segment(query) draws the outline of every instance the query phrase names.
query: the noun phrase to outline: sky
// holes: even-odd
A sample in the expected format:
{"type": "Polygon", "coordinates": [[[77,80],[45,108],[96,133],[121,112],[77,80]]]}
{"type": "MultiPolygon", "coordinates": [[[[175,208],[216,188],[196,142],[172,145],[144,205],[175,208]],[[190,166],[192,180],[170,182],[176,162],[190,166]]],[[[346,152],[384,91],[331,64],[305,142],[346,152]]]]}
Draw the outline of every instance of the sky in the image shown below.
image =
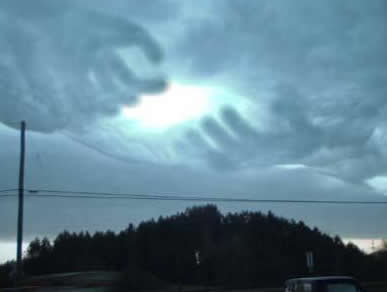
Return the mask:
{"type": "MultiPolygon", "coordinates": [[[[387,50],[387,4],[384,0],[300,1],[282,0],[242,1],[114,0],[99,0],[37,1],[1,0],[0,8],[0,190],[17,188],[18,177],[20,121],[25,119],[28,128],[25,184],[28,189],[171,195],[190,195],[231,198],[306,200],[344,200],[387,201],[387,122],[387,50]]],[[[62,230],[121,230],[129,224],[183,210],[194,203],[166,201],[68,199],[29,197],[26,193],[24,238],[26,242],[37,236],[53,237],[62,230]]],[[[332,205],[220,203],[219,208],[224,212],[251,210],[266,212],[271,210],[277,215],[301,220],[330,234],[352,239],[379,239],[387,237],[387,205],[332,205]]],[[[15,197],[0,197],[0,250],[4,252],[15,239],[17,201],[15,197]]]]}

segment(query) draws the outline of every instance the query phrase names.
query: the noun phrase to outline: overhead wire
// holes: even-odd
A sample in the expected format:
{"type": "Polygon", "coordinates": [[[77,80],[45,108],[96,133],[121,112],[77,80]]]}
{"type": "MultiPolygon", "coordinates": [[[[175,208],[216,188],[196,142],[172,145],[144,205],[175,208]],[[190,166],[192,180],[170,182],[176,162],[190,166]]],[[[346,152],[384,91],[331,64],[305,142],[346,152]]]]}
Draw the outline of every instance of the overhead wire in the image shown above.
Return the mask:
{"type": "MultiPolygon", "coordinates": [[[[94,192],[88,191],[73,191],[59,190],[37,189],[25,189],[25,198],[41,198],[86,199],[124,200],[146,200],[169,201],[180,201],[226,203],[254,203],[289,204],[316,204],[357,205],[387,205],[387,201],[379,200],[375,201],[357,200],[316,200],[294,199],[261,199],[245,198],[205,196],[194,196],[172,195],[150,195],[127,193],[94,192]]],[[[0,194],[0,197],[8,197],[17,196],[17,194],[8,194],[0,194]]],[[[1,190],[4,192],[16,191],[19,189],[11,189],[9,190],[1,190]]]]}
{"type": "Polygon", "coordinates": [[[88,191],[77,191],[51,190],[29,189],[28,192],[29,192],[28,196],[34,197],[59,198],[102,199],[118,199],[141,200],[154,200],[177,201],[215,202],[246,203],[259,203],[292,204],[341,204],[374,205],[378,204],[387,205],[387,201],[378,200],[380,201],[352,200],[321,200],[289,199],[261,199],[245,198],[204,196],[160,195],[150,195],[127,193],[92,192],[88,191]]]}
{"type": "Polygon", "coordinates": [[[19,189],[2,189],[4,190],[0,190],[0,193],[7,192],[16,191],[19,189]]]}
{"type": "Polygon", "coordinates": [[[15,196],[16,198],[17,194],[0,194],[0,197],[14,197],[15,196]]]}

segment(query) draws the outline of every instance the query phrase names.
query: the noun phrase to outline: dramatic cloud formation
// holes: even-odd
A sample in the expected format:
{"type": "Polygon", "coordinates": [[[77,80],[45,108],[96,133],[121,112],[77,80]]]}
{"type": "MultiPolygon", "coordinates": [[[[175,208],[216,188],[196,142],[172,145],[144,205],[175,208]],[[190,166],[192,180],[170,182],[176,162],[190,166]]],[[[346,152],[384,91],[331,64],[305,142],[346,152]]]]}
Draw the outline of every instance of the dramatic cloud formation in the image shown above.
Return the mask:
{"type": "MultiPolygon", "coordinates": [[[[248,3],[241,1],[217,1],[213,13],[204,21],[196,22],[188,30],[181,48],[185,58],[191,58],[192,70],[201,78],[210,76],[216,80],[233,80],[227,85],[253,100],[257,107],[268,107],[268,119],[263,120],[253,114],[241,113],[242,117],[236,119],[237,113],[233,113],[234,118],[224,116],[222,121],[238,135],[244,135],[236,145],[225,133],[225,128],[210,122],[202,123],[206,134],[217,140],[225,157],[230,159],[230,148],[247,155],[249,161],[255,157],[260,161],[303,162],[324,168],[346,179],[361,182],[367,177],[384,171],[386,164],[384,145],[386,130],[385,117],[387,108],[385,99],[386,89],[386,69],[387,56],[385,51],[386,37],[383,31],[386,26],[386,4],[382,1],[366,3],[360,1],[320,2],[300,1],[296,4],[291,2],[267,1],[248,3]],[[261,131],[255,131],[241,124],[255,119],[260,122],[261,131]],[[244,149],[240,144],[255,145],[255,154],[244,149]],[[188,45],[193,41],[202,45],[198,48],[188,45]]],[[[211,157],[217,162],[219,152],[211,157]]],[[[221,158],[221,162],[229,164],[230,160],[221,158]]],[[[240,163],[242,159],[236,159],[236,163],[240,163]]]]}
{"type": "MultiPolygon", "coordinates": [[[[6,127],[16,127],[15,122],[25,119],[32,130],[28,137],[27,185],[32,188],[68,189],[150,194],[202,194],[225,197],[360,200],[383,200],[387,187],[387,123],[387,55],[386,51],[387,3],[383,0],[301,1],[220,1],[127,1],[56,1],[42,0],[30,2],[6,0],[0,2],[0,111],[1,167],[0,186],[6,188],[16,186],[17,132],[6,127]],[[169,100],[167,88],[197,88],[196,92],[207,92],[197,100],[205,100],[206,108],[201,115],[181,118],[163,127],[147,127],[123,111],[139,107],[141,98],[165,100],[166,105],[158,109],[164,113],[181,110],[169,100]]],[[[26,205],[28,238],[38,234],[54,234],[65,228],[73,230],[87,229],[123,228],[129,222],[174,212],[191,204],[187,202],[89,201],[49,200],[28,198],[26,205]]],[[[330,206],[221,204],[223,210],[251,209],[270,210],[317,225],[326,231],[352,237],[386,235],[386,206],[330,206]]],[[[1,203],[0,237],[9,239],[14,234],[15,200],[7,197],[1,203]]],[[[195,95],[182,92],[180,97],[195,100],[195,95]]]]}
{"type": "Polygon", "coordinates": [[[163,89],[165,81],[156,79],[144,79],[137,77],[133,71],[125,65],[115,50],[121,47],[136,46],[142,49],[150,61],[159,63],[162,58],[161,48],[144,28],[128,20],[100,13],[73,5],[39,1],[26,5],[19,1],[3,1],[1,14],[2,32],[2,62],[0,67],[2,72],[1,89],[5,105],[1,107],[1,119],[5,124],[24,119],[28,121],[30,129],[45,132],[84,126],[88,123],[107,116],[113,117],[123,105],[135,103],[137,96],[141,93],[157,92],[163,89]]]}

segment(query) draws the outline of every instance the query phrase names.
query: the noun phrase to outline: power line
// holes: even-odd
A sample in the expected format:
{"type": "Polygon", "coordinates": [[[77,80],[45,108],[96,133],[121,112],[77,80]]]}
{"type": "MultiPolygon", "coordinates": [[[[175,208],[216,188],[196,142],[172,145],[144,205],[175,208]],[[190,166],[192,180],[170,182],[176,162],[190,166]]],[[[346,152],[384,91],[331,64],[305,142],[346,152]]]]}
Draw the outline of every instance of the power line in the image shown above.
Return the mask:
{"type": "MultiPolygon", "coordinates": [[[[41,198],[86,199],[118,200],[139,200],[174,201],[206,202],[233,203],[261,203],[284,204],[317,204],[324,205],[322,204],[351,205],[387,205],[387,201],[366,201],[344,200],[306,200],[284,199],[262,199],[240,198],[214,197],[193,196],[151,195],[124,193],[93,192],[83,191],[73,191],[49,190],[29,189],[26,198],[41,198]]],[[[0,194],[0,197],[13,197],[17,194],[0,194]]]]}
{"type": "Polygon", "coordinates": [[[30,193],[26,196],[29,197],[63,198],[86,199],[112,199],[145,200],[154,200],[177,201],[215,202],[246,203],[263,203],[286,204],[319,204],[364,205],[387,205],[387,201],[366,201],[344,200],[305,200],[283,199],[262,199],[240,198],[214,197],[192,196],[153,195],[135,194],[130,193],[126,194],[122,193],[95,192],[81,191],[46,190],[26,190],[30,193]]]}
{"type": "Polygon", "coordinates": [[[117,196],[89,195],[76,195],[48,194],[29,194],[29,195],[25,197],[34,197],[55,198],[64,198],[85,199],[107,199],[109,200],[114,199],[135,200],[169,200],[167,201],[174,200],[190,200],[188,197],[187,199],[181,198],[160,197],[146,196],[143,197],[139,196],[117,196]]]}
{"type": "Polygon", "coordinates": [[[11,125],[20,125],[20,121],[14,121],[10,122],[3,122],[0,124],[6,125],[4,126],[11,125]]]}
{"type": "Polygon", "coordinates": [[[18,191],[18,189],[2,189],[4,190],[0,190],[0,193],[14,191],[18,191]]]}
{"type": "Polygon", "coordinates": [[[0,197],[12,197],[16,196],[16,194],[0,194],[0,197]]]}
{"type": "Polygon", "coordinates": [[[142,194],[124,193],[97,192],[83,191],[74,191],[52,190],[26,190],[31,194],[37,194],[42,195],[41,193],[55,194],[76,195],[81,195],[82,197],[93,196],[112,198],[116,197],[121,198],[129,198],[133,199],[137,198],[144,199],[181,199],[188,200],[186,199],[193,200],[209,200],[220,199],[216,197],[206,197],[194,196],[160,195],[146,195],[142,194]]]}
{"type": "Polygon", "coordinates": [[[118,196],[123,197],[121,196],[128,197],[167,197],[165,196],[171,197],[184,198],[183,196],[159,195],[146,195],[142,194],[124,193],[99,192],[81,191],[74,191],[56,190],[36,189],[27,189],[25,190],[31,194],[49,193],[60,194],[68,194],[83,195],[104,196],[118,196]]]}

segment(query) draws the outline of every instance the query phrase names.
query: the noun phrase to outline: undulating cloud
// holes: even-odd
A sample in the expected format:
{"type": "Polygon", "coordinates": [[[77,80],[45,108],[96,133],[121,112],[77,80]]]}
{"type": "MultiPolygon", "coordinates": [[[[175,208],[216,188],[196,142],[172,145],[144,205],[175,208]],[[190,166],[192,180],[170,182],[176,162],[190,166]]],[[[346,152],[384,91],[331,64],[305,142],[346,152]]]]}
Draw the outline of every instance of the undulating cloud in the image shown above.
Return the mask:
{"type": "Polygon", "coordinates": [[[142,93],[154,93],[164,89],[166,81],[161,78],[139,78],[133,68],[129,68],[117,53],[118,48],[139,47],[151,63],[160,63],[164,55],[156,40],[150,35],[146,29],[128,19],[122,18],[93,10],[84,5],[77,5],[79,1],[71,1],[64,3],[44,1],[36,1],[27,5],[20,1],[3,1],[0,16],[2,38],[0,45],[2,57],[0,65],[1,71],[0,88],[2,96],[1,103],[1,121],[12,126],[15,121],[26,120],[30,130],[49,132],[65,129],[83,129],[96,120],[116,115],[123,105],[132,105],[136,103],[138,95],[142,93]]]}
{"type": "MultiPolygon", "coordinates": [[[[177,1],[113,1],[32,1],[2,0],[0,4],[0,160],[0,185],[6,188],[17,185],[18,133],[8,127],[17,127],[15,122],[26,120],[31,131],[27,136],[27,187],[42,188],[105,191],[128,193],[201,194],[230,197],[359,200],[383,200],[387,161],[386,141],[387,91],[387,33],[387,5],[384,0],[364,1],[357,0],[295,1],[266,0],[262,1],[177,1]],[[146,127],[134,118],[122,113],[125,108],[135,109],[144,96],[164,100],[168,106],[159,107],[164,116],[180,109],[168,101],[168,84],[180,88],[195,88],[204,95],[197,99],[207,105],[200,114],[158,128],[146,127]]],[[[170,214],[192,204],[185,202],[137,202],[53,201],[29,198],[26,204],[26,215],[30,220],[26,228],[27,238],[41,233],[51,235],[64,229],[88,229],[123,228],[126,224],[162,214],[170,214]]],[[[326,231],[353,237],[385,237],[387,219],[384,206],[236,205],[220,204],[224,211],[244,209],[272,210],[281,215],[301,219],[326,231]]],[[[9,239],[14,234],[15,200],[9,198],[0,205],[0,237],[9,239]]],[[[181,91],[181,98],[196,98],[181,91]]]]}

